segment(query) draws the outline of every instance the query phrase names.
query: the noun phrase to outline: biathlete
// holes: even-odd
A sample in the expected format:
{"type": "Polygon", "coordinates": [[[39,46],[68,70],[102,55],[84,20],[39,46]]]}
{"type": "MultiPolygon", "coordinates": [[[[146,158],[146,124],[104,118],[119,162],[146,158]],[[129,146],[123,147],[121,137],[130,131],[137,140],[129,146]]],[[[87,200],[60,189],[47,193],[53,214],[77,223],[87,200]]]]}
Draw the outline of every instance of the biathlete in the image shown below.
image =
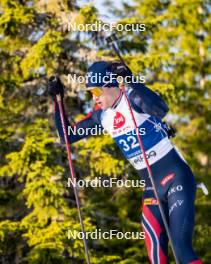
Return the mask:
{"type": "MultiPolygon", "coordinates": [[[[194,226],[194,204],[196,189],[196,185],[193,173],[187,163],[169,139],[167,127],[162,120],[168,112],[168,107],[158,94],[152,91],[143,84],[131,81],[127,90],[127,93],[138,128],[145,148],[146,154],[152,173],[158,196],[163,208],[168,225],[175,252],[180,263],[185,264],[200,264],[202,263],[197,256],[192,246],[192,238],[194,226]]],[[[168,237],[162,219],[157,200],[152,187],[137,137],[134,126],[125,96],[119,87],[116,76],[118,65],[123,69],[118,76],[132,75],[129,69],[120,63],[114,63],[103,61],[99,61],[94,63],[88,70],[88,76],[86,85],[88,90],[92,93],[93,99],[98,106],[98,110],[93,110],[86,118],[75,124],[75,130],[97,127],[106,130],[113,138],[125,156],[145,182],[145,186],[143,194],[142,215],[142,226],[145,233],[145,240],[149,258],[151,263],[156,264],[164,264],[168,263],[168,237]],[[98,76],[93,82],[94,76],[98,76]]],[[[56,95],[61,94],[63,109],[65,116],[66,127],[70,126],[63,104],[64,88],[59,78],[52,76],[49,80],[49,93],[53,97],[55,104],[55,122],[61,141],[64,142],[64,137],[56,95]]],[[[90,134],[72,134],[68,135],[69,144],[91,135],[91,129],[90,128],[90,134]]]]}

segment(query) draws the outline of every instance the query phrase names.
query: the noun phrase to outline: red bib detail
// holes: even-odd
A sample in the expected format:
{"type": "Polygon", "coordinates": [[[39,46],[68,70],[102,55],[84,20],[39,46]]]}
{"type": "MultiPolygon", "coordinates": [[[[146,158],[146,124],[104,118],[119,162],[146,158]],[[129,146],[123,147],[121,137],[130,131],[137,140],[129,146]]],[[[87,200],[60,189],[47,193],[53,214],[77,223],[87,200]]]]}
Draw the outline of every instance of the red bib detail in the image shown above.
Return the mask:
{"type": "Polygon", "coordinates": [[[113,125],[114,129],[117,129],[121,127],[125,124],[125,118],[120,112],[116,112],[116,114],[114,118],[114,122],[113,125]]]}

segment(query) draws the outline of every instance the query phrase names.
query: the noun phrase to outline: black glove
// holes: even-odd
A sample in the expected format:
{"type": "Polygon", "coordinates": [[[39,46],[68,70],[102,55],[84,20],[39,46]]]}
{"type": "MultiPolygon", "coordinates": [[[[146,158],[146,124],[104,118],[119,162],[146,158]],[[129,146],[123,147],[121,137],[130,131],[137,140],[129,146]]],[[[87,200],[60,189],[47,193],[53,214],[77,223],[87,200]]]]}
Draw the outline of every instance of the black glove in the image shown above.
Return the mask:
{"type": "Polygon", "coordinates": [[[132,76],[132,73],[130,69],[122,62],[112,62],[110,66],[112,73],[114,73],[118,75],[118,76],[122,76],[123,78],[127,76],[132,76]]]}
{"type": "Polygon", "coordinates": [[[62,99],[63,99],[64,95],[64,87],[60,79],[58,78],[60,77],[52,76],[51,76],[48,81],[48,91],[49,95],[54,99],[52,100],[56,100],[56,95],[60,94],[62,99]]]}

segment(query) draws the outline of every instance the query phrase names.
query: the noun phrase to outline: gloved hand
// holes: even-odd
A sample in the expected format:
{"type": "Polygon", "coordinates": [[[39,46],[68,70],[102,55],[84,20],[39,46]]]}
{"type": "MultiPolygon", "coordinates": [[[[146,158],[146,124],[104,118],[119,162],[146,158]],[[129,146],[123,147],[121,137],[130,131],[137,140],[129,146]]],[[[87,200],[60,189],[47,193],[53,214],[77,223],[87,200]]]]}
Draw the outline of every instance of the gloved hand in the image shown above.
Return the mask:
{"type": "Polygon", "coordinates": [[[59,77],[53,76],[51,76],[48,81],[48,91],[49,95],[54,99],[52,100],[56,100],[56,95],[60,94],[62,99],[63,99],[64,95],[64,87],[59,77]]]}
{"type": "Polygon", "coordinates": [[[132,74],[131,70],[123,63],[121,62],[112,62],[110,66],[111,67],[111,71],[119,76],[122,76],[123,78],[127,76],[131,76],[132,74]]]}

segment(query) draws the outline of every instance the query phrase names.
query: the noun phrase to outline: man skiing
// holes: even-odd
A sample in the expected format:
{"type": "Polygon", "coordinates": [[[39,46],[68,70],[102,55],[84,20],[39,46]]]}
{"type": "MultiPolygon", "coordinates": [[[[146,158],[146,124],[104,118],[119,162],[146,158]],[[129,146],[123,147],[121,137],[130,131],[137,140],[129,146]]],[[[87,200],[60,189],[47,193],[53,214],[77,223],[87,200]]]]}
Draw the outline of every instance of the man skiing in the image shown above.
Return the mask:
{"type": "MultiPolygon", "coordinates": [[[[194,204],[196,188],[195,180],[192,172],[187,163],[175,148],[169,139],[167,127],[162,121],[168,111],[168,107],[158,94],[152,91],[144,85],[131,81],[127,91],[128,98],[141,136],[146,153],[147,159],[151,169],[153,178],[158,196],[167,220],[175,252],[180,263],[189,264],[201,264],[192,247],[192,237],[194,226],[194,204]]],[[[168,263],[168,238],[159,208],[158,203],[146,167],[134,127],[130,112],[128,108],[127,101],[114,75],[115,74],[124,77],[133,75],[126,66],[120,63],[115,63],[100,61],[95,63],[88,69],[87,88],[93,95],[93,99],[98,106],[98,109],[89,114],[86,118],[77,123],[75,131],[79,129],[92,128],[96,126],[100,129],[104,129],[111,135],[122,151],[124,155],[136,170],[145,182],[145,186],[143,194],[142,217],[142,225],[146,236],[145,240],[149,258],[152,264],[163,264],[168,263]],[[92,80],[94,75],[99,77],[94,83],[92,80]]],[[[49,92],[55,102],[55,122],[60,138],[64,143],[64,137],[58,104],[55,97],[60,94],[62,98],[62,106],[65,113],[63,101],[64,91],[61,81],[58,78],[52,77],[49,80],[49,92]]],[[[70,144],[82,139],[92,134],[76,134],[67,135],[70,144]]],[[[65,119],[66,127],[70,126],[66,114],[65,119]]]]}

